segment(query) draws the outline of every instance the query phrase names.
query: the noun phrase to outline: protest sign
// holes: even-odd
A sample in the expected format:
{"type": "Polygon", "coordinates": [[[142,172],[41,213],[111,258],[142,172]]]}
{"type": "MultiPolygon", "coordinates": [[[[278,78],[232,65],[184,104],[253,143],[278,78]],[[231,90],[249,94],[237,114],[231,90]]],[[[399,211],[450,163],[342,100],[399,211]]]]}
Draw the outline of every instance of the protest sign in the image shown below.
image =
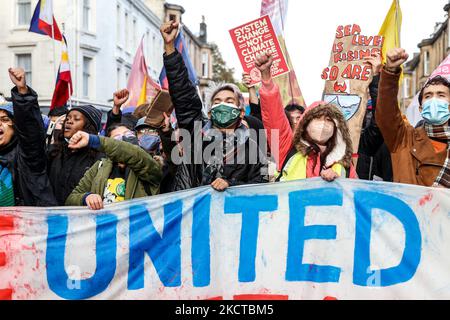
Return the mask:
{"type": "Polygon", "coordinates": [[[232,188],[221,194],[207,187],[110,205],[100,212],[89,211],[82,208],[2,208],[0,212],[0,299],[153,299],[157,300],[258,299],[288,299],[292,300],[333,298],[340,299],[450,299],[450,190],[342,179],[330,184],[317,178],[295,182],[232,188]]]}
{"type": "Polygon", "coordinates": [[[353,152],[356,154],[358,150],[362,126],[366,112],[368,99],[368,88],[373,78],[372,69],[369,64],[364,63],[363,59],[374,54],[381,54],[383,39],[381,36],[367,36],[361,35],[361,28],[357,25],[349,25],[345,26],[339,26],[336,31],[336,37],[333,46],[329,67],[325,68],[322,73],[322,79],[326,80],[323,100],[329,103],[332,103],[340,107],[348,123],[354,148],[353,152]]]}
{"type": "Polygon", "coordinates": [[[155,98],[154,98],[147,111],[145,123],[150,126],[154,128],[159,128],[163,126],[165,118],[164,113],[170,115],[173,111],[173,104],[169,92],[166,90],[160,90],[155,98]]]}
{"type": "Polygon", "coordinates": [[[267,52],[271,52],[274,59],[271,71],[273,77],[288,73],[289,69],[285,58],[269,16],[267,15],[236,28],[230,30],[230,34],[242,65],[244,72],[250,74],[253,85],[261,82],[261,72],[255,67],[255,63],[257,55],[261,55],[267,52]]]}

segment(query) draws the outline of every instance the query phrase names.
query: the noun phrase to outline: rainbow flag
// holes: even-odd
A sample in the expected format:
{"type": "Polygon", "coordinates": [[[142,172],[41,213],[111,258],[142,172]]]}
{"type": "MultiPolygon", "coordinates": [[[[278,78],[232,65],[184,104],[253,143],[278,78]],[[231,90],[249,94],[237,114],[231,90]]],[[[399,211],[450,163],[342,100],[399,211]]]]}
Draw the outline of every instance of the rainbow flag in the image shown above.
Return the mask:
{"type": "Polygon", "coordinates": [[[53,14],[53,4],[52,0],[40,0],[37,4],[30,25],[29,32],[32,32],[44,35],[47,35],[55,40],[62,41],[62,35],[53,14]]]}

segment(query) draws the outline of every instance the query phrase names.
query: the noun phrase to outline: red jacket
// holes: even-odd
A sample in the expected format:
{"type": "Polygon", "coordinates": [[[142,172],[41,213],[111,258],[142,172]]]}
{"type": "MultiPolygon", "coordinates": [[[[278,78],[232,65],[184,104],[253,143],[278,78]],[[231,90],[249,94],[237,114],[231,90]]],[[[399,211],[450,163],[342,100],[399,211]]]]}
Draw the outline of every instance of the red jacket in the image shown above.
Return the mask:
{"type": "Polygon", "coordinates": [[[273,156],[276,162],[278,171],[280,171],[285,161],[287,156],[293,147],[293,138],[294,136],[289,121],[286,116],[279,88],[272,80],[268,82],[263,81],[260,91],[261,107],[262,118],[264,126],[267,131],[267,136],[270,147],[278,143],[278,150],[271,150],[273,156]],[[272,141],[272,139],[276,139],[276,135],[272,138],[273,133],[272,130],[277,130],[279,130],[279,140],[272,141]]]}

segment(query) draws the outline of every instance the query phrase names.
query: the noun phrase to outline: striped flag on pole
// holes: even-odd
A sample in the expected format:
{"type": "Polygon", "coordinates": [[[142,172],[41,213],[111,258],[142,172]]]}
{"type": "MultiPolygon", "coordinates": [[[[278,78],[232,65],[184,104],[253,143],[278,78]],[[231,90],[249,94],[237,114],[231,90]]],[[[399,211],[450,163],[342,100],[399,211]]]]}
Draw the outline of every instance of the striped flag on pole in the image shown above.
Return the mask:
{"type": "Polygon", "coordinates": [[[73,93],[73,88],[70,67],[68,53],[67,42],[64,36],[62,36],[62,51],[61,62],[58,73],[55,89],[52,100],[51,105],[51,110],[59,107],[63,107],[67,102],[70,98],[73,93]]]}

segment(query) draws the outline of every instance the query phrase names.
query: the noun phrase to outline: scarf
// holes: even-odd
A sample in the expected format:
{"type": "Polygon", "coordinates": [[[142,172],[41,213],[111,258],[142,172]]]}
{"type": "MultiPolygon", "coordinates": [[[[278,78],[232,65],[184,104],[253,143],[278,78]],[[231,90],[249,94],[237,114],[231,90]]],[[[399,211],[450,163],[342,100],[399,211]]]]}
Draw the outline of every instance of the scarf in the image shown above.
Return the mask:
{"type": "Polygon", "coordinates": [[[428,137],[440,140],[446,141],[448,145],[448,150],[447,157],[440,173],[437,177],[433,187],[443,186],[450,189],[450,127],[447,123],[443,125],[437,126],[439,125],[431,125],[425,122],[424,127],[428,137]]]}

